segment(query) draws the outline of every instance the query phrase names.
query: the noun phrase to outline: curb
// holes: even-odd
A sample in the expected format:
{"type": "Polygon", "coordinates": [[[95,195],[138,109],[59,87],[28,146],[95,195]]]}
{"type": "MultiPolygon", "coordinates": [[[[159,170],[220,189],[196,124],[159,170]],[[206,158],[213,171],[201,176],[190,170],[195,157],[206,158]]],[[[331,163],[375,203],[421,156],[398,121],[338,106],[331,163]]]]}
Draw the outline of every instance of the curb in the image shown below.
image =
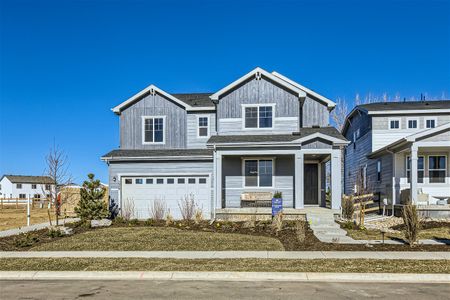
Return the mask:
{"type": "Polygon", "coordinates": [[[278,272],[165,272],[151,271],[147,272],[131,271],[77,271],[73,272],[51,271],[0,271],[0,280],[23,280],[27,281],[34,280],[136,280],[203,281],[286,281],[309,282],[379,282],[420,283],[450,283],[450,274],[411,274],[407,273],[403,274],[395,273],[314,273],[310,272],[306,273],[278,272]]]}

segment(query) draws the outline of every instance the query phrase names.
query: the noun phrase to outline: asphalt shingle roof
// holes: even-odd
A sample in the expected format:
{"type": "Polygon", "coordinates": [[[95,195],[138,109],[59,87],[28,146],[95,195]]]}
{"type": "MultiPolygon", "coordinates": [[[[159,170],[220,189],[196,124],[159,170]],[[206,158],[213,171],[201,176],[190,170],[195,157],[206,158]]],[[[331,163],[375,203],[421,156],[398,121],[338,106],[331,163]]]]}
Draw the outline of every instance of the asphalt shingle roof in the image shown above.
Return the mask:
{"type": "Polygon", "coordinates": [[[123,158],[144,157],[151,157],[172,156],[176,157],[179,156],[212,156],[212,149],[173,149],[151,150],[125,149],[117,149],[111,151],[101,157],[123,158]]]}
{"type": "Polygon", "coordinates": [[[368,111],[376,111],[399,110],[412,110],[435,109],[450,109],[450,100],[437,100],[435,101],[415,101],[393,102],[380,102],[364,104],[358,106],[359,108],[364,109],[368,111]]]}
{"type": "Polygon", "coordinates": [[[209,97],[213,93],[182,93],[178,94],[172,94],[174,97],[193,107],[214,107],[213,103],[209,97]]]}
{"type": "Polygon", "coordinates": [[[14,175],[5,175],[1,178],[5,177],[9,179],[12,183],[21,183],[40,184],[52,184],[53,180],[48,176],[34,176],[14,175]]]}

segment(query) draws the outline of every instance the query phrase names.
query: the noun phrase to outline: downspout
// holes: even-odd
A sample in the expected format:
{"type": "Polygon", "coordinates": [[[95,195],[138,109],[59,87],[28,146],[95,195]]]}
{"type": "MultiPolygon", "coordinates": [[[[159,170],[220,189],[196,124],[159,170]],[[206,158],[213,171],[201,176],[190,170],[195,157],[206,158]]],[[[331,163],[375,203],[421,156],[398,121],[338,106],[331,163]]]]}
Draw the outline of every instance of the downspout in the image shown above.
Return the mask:
{"type": "Polygon", "coordinates": [[[392,212],[390,218],[394,217],[394,213],[396,196],[396,189],[395,184],[396,184],[395,180],[396,176],[395,172],[396,166],[395,157],[395,153],[392,151],[388,149],[385,150],[392,155],[392,170],[393,174],[392,189],[392,212]]]}

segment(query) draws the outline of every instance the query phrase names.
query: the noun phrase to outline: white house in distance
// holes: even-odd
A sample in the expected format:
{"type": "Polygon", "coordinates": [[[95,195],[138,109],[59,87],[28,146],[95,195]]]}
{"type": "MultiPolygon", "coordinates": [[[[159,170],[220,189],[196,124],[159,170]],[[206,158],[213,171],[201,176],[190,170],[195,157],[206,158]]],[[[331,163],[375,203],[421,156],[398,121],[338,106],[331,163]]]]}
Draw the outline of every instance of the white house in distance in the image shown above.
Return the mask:
{"type": "Polygon", "coordinates": [[[34,176],[12,175],[3,175],[0,180],[0,198],[14,198],[27,199],[28,197],[37,199],[50,197],[52,186],[52,179],[47,176],[34,176]]]}

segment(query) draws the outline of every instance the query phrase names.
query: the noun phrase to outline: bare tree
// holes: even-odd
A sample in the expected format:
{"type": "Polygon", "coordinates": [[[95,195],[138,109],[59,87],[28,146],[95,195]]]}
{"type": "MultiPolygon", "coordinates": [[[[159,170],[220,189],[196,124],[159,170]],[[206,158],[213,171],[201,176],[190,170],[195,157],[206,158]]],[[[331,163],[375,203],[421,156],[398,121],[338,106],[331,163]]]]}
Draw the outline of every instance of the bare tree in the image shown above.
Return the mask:
{"type": "Polygon", "coordinates": [[[70,183],[72,178],[68,171],[69,163],[68,158],[64,151],[56,145],[53,145],[50,149],[48,153],[45,158],[46,169],[43,174],[51,178],[50,189],[46,185],[44,193],[50,196],[50,201],[54,204],[55,208],[56,226],[59,222],[60,211],[62,199],[58,199],[58,195],[62,187],[70,183]]]}
{"type": "Polygon", "coordinates": [[[336,102],[336,106],[331,115],[332,119],[339,131],[342,131],[343,127],[344,127],[346,118],[349,112],[348,110],[348,106],[345,100],[338,98],[336,102]]]}

